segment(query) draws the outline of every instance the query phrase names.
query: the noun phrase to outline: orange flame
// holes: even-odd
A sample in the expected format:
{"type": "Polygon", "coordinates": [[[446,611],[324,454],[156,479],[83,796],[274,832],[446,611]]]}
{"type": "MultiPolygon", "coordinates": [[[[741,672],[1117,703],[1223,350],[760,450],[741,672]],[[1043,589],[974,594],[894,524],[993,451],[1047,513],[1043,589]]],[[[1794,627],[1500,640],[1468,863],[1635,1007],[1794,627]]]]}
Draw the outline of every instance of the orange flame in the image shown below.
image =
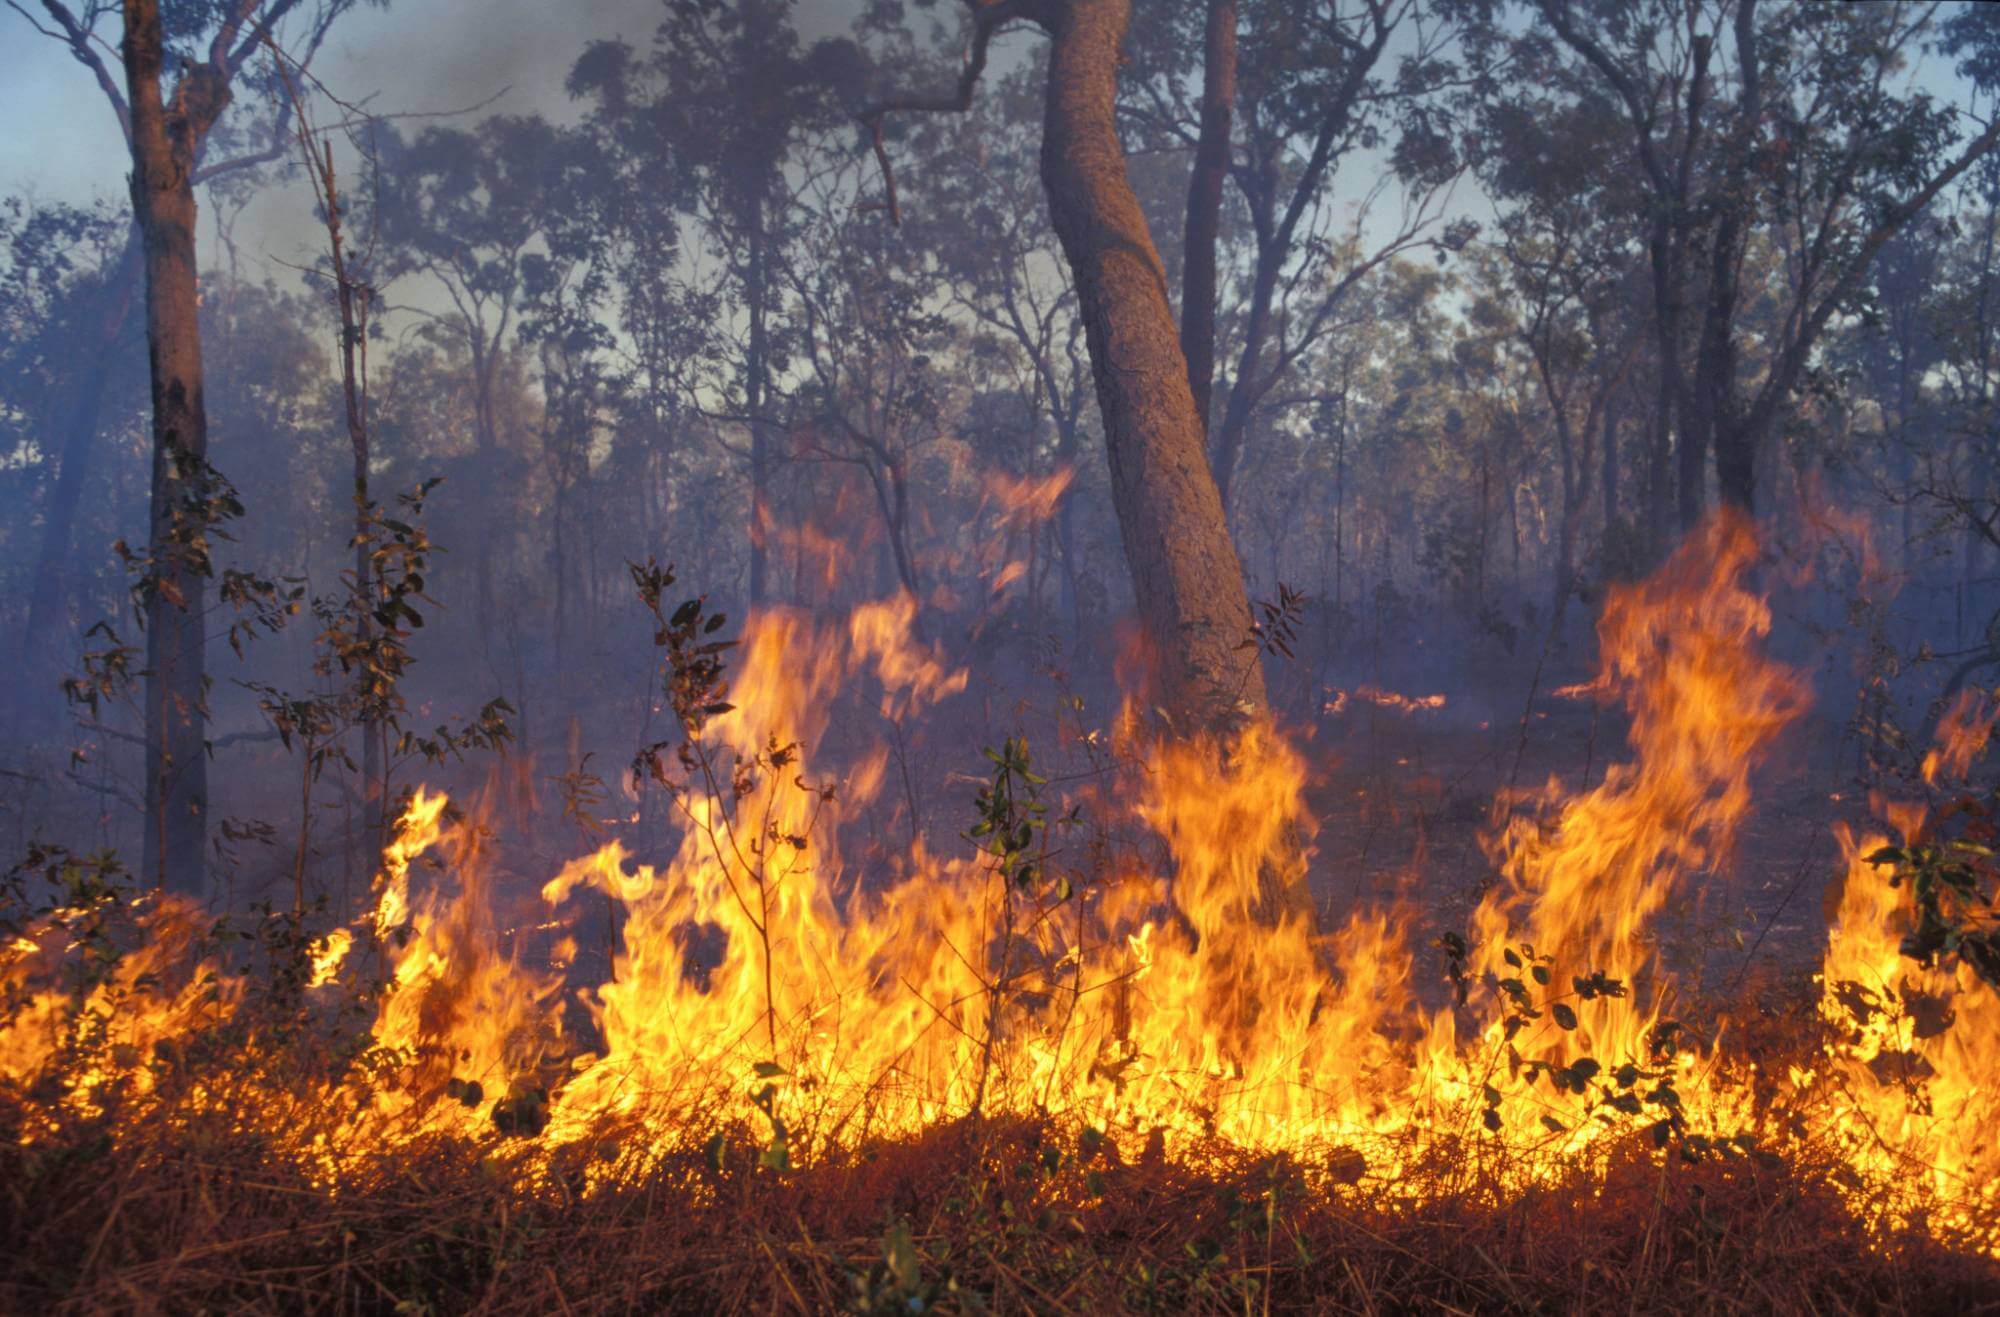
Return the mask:
{"type": "MultiPolygon", "coordinates": [[[[1656,1140],[1746,1135],[1839,1148],[1861,1185],[1898,1184],[1894,1212],[1939,1204],[1935,1221],[1995,1251],[2000,1005],[1967,969],[1918,967],[1897,949],[1913,898],[1864,861],[1878,843],[1844,840],[1850,870],[1825,959],[1827,1019],[1859,1000],[1878,1005],[1774,1100],[1769,1079],[1717,1046],[1675,1051],[1660,1046],[1676,991],[1656,951],[1656,917],[1696,883],[1723,870],[1752,802],[1753,771],[1807,704],[1803,676],[1761,653],[1772,614],[1753,584],[1758,550],[1748,523],[1726,515],[1691,537],[1656,577],[1612,591],[1601,622],[1598,690],[1630,710],[1630,756],[1578,795],[1553,782],[1520,801],[1489,841],[1497,875],[1455,957],[1466,1004],[1426,999],[1405,909],[1362,910],[1323,936],[1302,918],[1259,919],[1265,890],[1302,872],[1317,826],[1304,804],[1305,762],[1270,726],[1251,725],[1233,740],[1131,745],[1130,818],[1158,843],[1075,872],[1037,849],[937,854],[921,841],[866,880],[842,862],[841,828],[882,786],[886,758],[864,754],[843,774],[808,763],[838,693],[871,683],[884,719],[910,719],[965,686],[966,674],[914,639],[908,599],[865,605],[837,626],[778,609],[751,619],[726,710],[709,721],[691,779],[671,789],[681,828],[673,852],[644,864],[617,841],[562,867],[541,891],[559,917],[584,888],[606,894],[623,912],[610,977],[586,993],[596,1050],[583,1054],[563,1030],[555,981],[501,953],[477,824],[449,820],[442,796],[419,793],[386,855],[376,908],[349,934],[314,944],[312,981],[330,986],[362,933],[393,956],[373,1032],[395,1079],[359,1105],[322,1157],[363,1155],[416,1132],[526,1140],[547,1156],[616,1131],[630,1158],[595,1161],[600,1177],[719,1129],[757,1129],[763,1159],[777,1167],[975,1113],[1040,1113],[1188,1159],[1215,1141],[1312,1158],[1394,1193],[1401,1171],[1432,1148],[1491,1148],[1518,1187],[1656,1140]],[[412,896],[412,862],[434,849],[453,885],[412,896]]],[[[0,1079],[24,1086],[62,1058],[36,1040],[81,1005],[52,986],[0,1027],[0,1079]]],[[[215,1009],[132,981],[127,997],[103,1004],[136,1049],[203,1027],[215,1009]]],[[[1994,720],[1962,709],[1950,719],[1939,769],[1962,771],[1994,720]]],[[[0,958],[11,1001],[38,979],[26,966],[59,954],[33,931],[0,958]]],[[[1443,703],[1360,687],[1355,697],[1410,711],[1443,703]]],[[[1050,817],[1069,802],[1045,782],[1050,817]]]]}

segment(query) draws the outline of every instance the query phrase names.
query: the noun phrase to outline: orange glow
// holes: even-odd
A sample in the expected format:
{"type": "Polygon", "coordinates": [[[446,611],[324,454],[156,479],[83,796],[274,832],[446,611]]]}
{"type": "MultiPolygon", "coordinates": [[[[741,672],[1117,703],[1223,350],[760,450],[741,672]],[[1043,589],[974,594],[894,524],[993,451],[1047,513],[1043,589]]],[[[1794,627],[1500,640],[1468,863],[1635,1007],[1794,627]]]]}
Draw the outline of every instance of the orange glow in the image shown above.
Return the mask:
{"type": "MultiPolygon", "coordinates": [[[[643,1166],[647,1149],[697,1146],[719,1129],[754,1129],[765,1162],[778,1167],[979,1113],[1039,1114],[1102,1131],[1123,1148],[1194,1160],[1215,1141],[1314,1160],[1394,1194],[1402,1171],[1437,1149],[1488,1150],[1514,1189],[1684,1140],[1753,1135],[1778,1149],[1808,1139],[1839,1149],[1854,1173],[1856,1211],[1917,1212],[1978,1247],[1998,1251],[2000,1006],[1967,970],[1918,967],[1897,952],[1911,894],[1864,860],[1879,843],[1842,838],[1849,869],[1824,964],[1828,1020],[1862,988],[1889,1007],[1838,1034],[1819,1062],[1777,1082],[1709,1038],[1664,1045],[1678,991],[1657,950],[1657,916],[1726,865],[1752,804],[1753,772],[1807,706],[1804,677],[1762,653],[1772,613],[1751,582],[1758,547],[1747,523],[1725,516],[1691,537],[1653,579],[1611,591],[1601,622],[1598,691],[1630,712],[1629,753],[1586,792],[1551,783],[1519,800],[1487,842],[1495,874],[1460,948],[1465,1004],[1446,999],[1434,953],[1411,945],[1416,911],[1362,908],[1334,929],[1259,917],[1266,889],[1300,874],[1319,826],[1304,804],[1305,761],[1273,728],[1252,724],[1232,740],[1127,744],[1134,766],[1112,796],[1155,844],[1125,850],[1103,868],[1012,882],[986,851],[912,842],[887,871],[860,875],[844,861],[840,823],[875,799],[888,777],[879,751],[835,767],[812,763],[836,694],[863,689],[885,719],[912,719],[964,687],[967,674],[914,637],[908,598],[865,604],[839,625],[773,609],[747,624],[725,710],[709,720],[701,749],[709,769],[677,793],[678,843],[644,864],[619,840],[565,864],[541,887],[560,965],[575,961],[586,890],[620,910],[610,976],[580,994],[595,1040],[588,1051],[565,1030],[559,980],[502,950],[480,827],[419,792],[389,849],[371,914],[314,945],[312,981],[328,992],[365,944],[382,949],[391,983],[373,1022],[386,1082],[347,1104],[339,1135],[309,1149],[336,1179],[343,1159],[377,1154],[418,1133],[515,1140],[545,1159],[617,1140],[589,1173],[601,1181],[643,1166]],[[412,864],[429,853],[442,867],[428,891],[413,890],[412,864]]],[[[211,1023],[241,987],[194,999],[138,983],[106,1008],[134,1056],[211,1023]]],[[[60,1056],[44,1039],[78,1004],[52,986],[0,1030],[0,1077],[26,1085],[60,1056]]],[[[0,958],[10,995],[46,981],[59,948],[34,931],[0,958]]],[[[1993,722],[1967,713],[1951,721],[1940,770],[1963,771],[1993,722]]],[[[1407,713],[1445,703],[1359,687],[1353,697],[1407,713]]],[[[163,903],[150,917],[169,948],[182,916],[163,903]]],[[[1890,822],[1908,837],[1921,814],[1903,809],[1890,822]]],[[[1051,816],[1071,803],[1045,784],[1051,816]]]]}

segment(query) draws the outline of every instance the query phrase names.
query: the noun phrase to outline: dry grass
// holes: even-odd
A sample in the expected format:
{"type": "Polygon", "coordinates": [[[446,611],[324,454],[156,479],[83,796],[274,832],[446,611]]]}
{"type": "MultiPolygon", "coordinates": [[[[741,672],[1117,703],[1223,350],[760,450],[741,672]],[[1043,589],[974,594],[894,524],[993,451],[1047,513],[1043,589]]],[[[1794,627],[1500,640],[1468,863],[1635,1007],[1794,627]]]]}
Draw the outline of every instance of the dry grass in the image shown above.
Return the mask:
{"type": "Polygon", "coordinates": [[[0,1309],[14,1312],[251,1310],[401,1312],[764,1311],[1233,1312],[1707,1311],[2000,1312],[2000,1265],[1945,1250],[1918,1232],[1870,1232],[1844,1206],[1826,1169],[1737,1158],[1685,1164],[1636,1151],[1605,1176],[1504,1199],[1465,1166],[1428,1165],[1414,1183],[1339,1185],[1328,1169],[1219,1151],[1205,1168],[1120,1160],[1110,1145],[1027,1124],[963,1123],[798,1171],[759,1168],[746,1142],[716,1169],[704,1148],[666,1153],[617,1188],[582,1193],[583,1164],[561,1167],[529,1193],[495,1151],[443,1139],[385,1160],[332,1195],[309,1184],[292,1162],[221,1115],[116,1129],[79,1121],[52,1143],[0,1146],[0,1309]]]}

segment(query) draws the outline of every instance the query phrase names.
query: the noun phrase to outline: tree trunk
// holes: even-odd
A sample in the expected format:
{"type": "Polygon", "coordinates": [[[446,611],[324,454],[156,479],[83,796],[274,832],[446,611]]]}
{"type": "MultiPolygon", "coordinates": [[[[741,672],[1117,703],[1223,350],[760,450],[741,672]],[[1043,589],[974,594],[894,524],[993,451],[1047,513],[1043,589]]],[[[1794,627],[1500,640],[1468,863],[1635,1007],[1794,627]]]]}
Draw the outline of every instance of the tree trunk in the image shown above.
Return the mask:
{"type": "MultiPolygon", "coordinates": [[[[1256,650],[1241,647],[1252,622],[1239,559],[1230,538],[1173,320],[1163,267],[1130,183],[1115,120],[1117,77],[1130,0],[1074,0],[1049,15],[1051,43],[1041,167],[1053,222],[1077,290],[1105,433],[1113,499],[1139,611],[1158,661],[1164,696],[1184,727],[1225,734],[1251,719],[1269,718],[1268,698],[1256,650]]],[[[1303,859],[1293,857],[1267,868],[1259,883],[1262,917],[1315,922],[1303,859]]]]}
{"type": "MultiPolygon", "coordinates": [[[[322,187],[341,332],[340,358],[345,422],[351,449],[354,528],[354,596],[357,602],[357,633],[364,643],[372,636],[372,611],[376,604],[371,555],[374,528],[369,485],[370,441],[365,410],[365,319],[372,290],[361,288],[349,276],[341,222],[343,218],[330,141],[323,160],[314,162],[322,171],[322,187]]],[[[373,708],[372,674],[363,674],[365,700],[357,728],[362,742],[362,833],[371,873],[387,840],[383,827],[386,806],[385,731],[373,708]]]]}
{"type": "Polygon", "coordinates": [[[1620,476],[1617,446],[1619,421],[1617,401],[1615,397],[1606,401],[1601,440],[1601,488],[1604,525],[1607,535],[1617,522],[1620,514],[1619,480],[1620,476]]]}
{"type": "Polygon", "coordinates": [[[745,398],[750,440],[749,604],[754,607],[764,603],[768,592],[768,562],[767,539],[771,526],[768,485],[768,445],[762,413],[768,401],[766,383],[768,349],[766,319],[767,276],[762,205],[754,200],[750,208],[749,258],[746,280],[749,309],[749,334],[745,365],[745,398]]]}
{"type": "Polygon", "coordinates": [[[1157,649],[1165,691],[1174,711],[1192,726],[1219,730],[1268,711],[1261,667],[1240,648],[1251,621],[1238,555],[1228,536],[1220,497],[1203,453],[1202,432],[1173,323],[1164,271],[1129,180],[1114,117],[1120,47],[1130,0],[1076,0],[1053,17],[1042,170],[1055,228],[1075,280],[1105,429],[1114,503],[1141,616],[1157,649]]]}
{"type": "Polygon", "coordinates": [[[1199,135],[1190,179],[1184,235],[1184,269],[1181,316],[1181,340],[1196,412],[1205,429],[1211,414],[1217,285],[1217,249],[1221,204],[1230,155],[1232,115],[1236,80],[1236,0],[1208,0],[1205,23],[1203,85],[1199,135]]]}
{"type": "Polygon", "coordinates": [[[1213,454],[1212,462],[1220,498],[1226,510],[1250,419],[1263,346],[1268,330],[1277,288],[1280,258],[1268,244],[1260,244],[1250,304],[1244,322],[1242,346],[1219,428],[1211,446],[1213,454]]]}
{"type": "MultiPolygon", "coordinates": [[[[1058,501],[1055,520],[1056,539],[1061,561],[1059,606],[1068,625],[1072,646],[1080,642],[1084,626],[1081,607],[1077,537],[1075,523],[1076,494],[1073,485],[1058,501]]],[[[1057,461],[1072,472],[1076,471],[1078,454],[1077,423],[1073,420],[1058,420],[1057,461]]]]}
{"type": "Polygon", "coordinates": [[[227,78],[207,65],[183,70],[170,105],[162,102],[161,79],[164,51],[158,0],[124,0],[123,56],[130,109],[133,168],[131,190],[143,246],[154,441],[150,506],[151,550],[158,584],[146,601],[147,651],[144,875],[156,885],[194,894],[203,892],[207,805],[203,616],[207,580],[171,540],[189,464],[205,460],[208,445],[198,313],[193,171],[202,138],[229,101],[227,78]]]}

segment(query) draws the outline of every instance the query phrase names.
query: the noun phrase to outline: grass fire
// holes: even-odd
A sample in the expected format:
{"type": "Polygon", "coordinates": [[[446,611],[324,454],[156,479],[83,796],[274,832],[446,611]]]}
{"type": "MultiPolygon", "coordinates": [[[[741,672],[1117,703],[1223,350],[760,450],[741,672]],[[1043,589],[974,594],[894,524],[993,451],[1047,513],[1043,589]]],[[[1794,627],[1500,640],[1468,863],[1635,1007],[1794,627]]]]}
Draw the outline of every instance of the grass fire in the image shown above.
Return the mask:
{"type": "Polygon", "coordinates": [[[14,675],[0,706],[0,1300],[4,1311],[1984,1312],[2000,1295],[2000,412],[1995,411],[2000,25],[1985,6],[1622,0],[966,0],[960,5],[739,0],[569,11],[251,0],[8,6],[40,157],[0,154],[0,602],[14,675]]]}

